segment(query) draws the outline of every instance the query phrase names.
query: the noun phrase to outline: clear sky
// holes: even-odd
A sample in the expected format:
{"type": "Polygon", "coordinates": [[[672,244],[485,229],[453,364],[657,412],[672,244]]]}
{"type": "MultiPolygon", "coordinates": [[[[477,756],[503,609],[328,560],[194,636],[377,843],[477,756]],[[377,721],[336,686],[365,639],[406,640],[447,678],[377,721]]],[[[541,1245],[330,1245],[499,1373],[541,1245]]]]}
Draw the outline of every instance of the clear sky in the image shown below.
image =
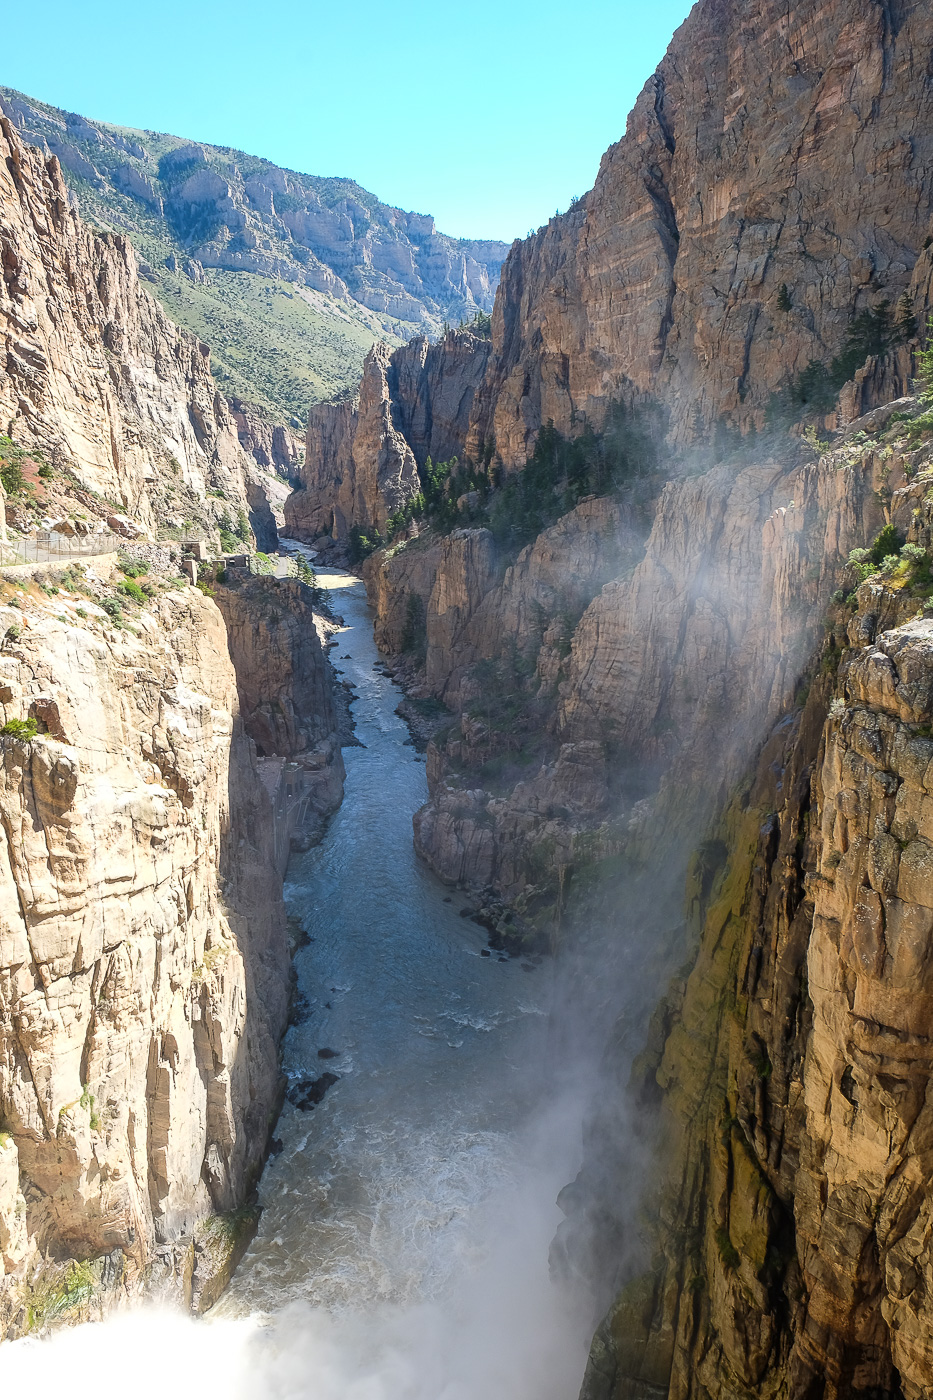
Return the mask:
{"type": "Polygon", "coordinates": [[[476,0],[466,5],[424,0],[280,0],[276,3],[208,0],[44,0],[8,5],[3,23],[0,82],[55,105],[98,119],[235,147],[305,173],[351,177],[389,204],[434,215],[441,230],[455,236],[512,238],[526,233],[592,185],[603,150],[623,133],[627,112],[691,7],[690,0],[476,0]]]}

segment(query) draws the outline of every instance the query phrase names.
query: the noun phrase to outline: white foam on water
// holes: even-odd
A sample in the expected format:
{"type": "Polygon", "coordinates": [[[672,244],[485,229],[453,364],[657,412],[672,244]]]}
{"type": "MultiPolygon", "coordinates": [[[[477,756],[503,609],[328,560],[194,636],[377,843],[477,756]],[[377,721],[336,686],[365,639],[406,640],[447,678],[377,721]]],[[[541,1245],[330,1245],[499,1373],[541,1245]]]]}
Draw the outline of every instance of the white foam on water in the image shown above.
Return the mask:
{"type": "Polygon", "coordinates": [[[553,1204],[556,1185],[566,1174],[565,1164],[550,1157],[560,1116],[525,1137],[522,1157],[511,1156],[511,1175],[503,1177],[502,1143],[492,1135],[445,1145],[440,1139],[421,1145],[430,1153],[429,1172],[417,1181],[394,1178],[368,1222],[367,1260],[361,1258],[361,1221],[332,1221],[331,1250],[315,1288],[331,1292],[332,1307],[315,1306],[299,1296],[274,1315],[223,1316],[223,1307],[201,1322],[170,1311],[146,1308],[3,1347],[3,1378],[9,1393],[40,1397],[67,1394],[70,1400],[98,1400],[109,1381],[136,1400],[202,1400],[207,1392],[238,1400],[572,1400],[582,1372],[587,1332],[562,1291],[547,1277],[547,1246],[559,1215],[553,1204]]]}

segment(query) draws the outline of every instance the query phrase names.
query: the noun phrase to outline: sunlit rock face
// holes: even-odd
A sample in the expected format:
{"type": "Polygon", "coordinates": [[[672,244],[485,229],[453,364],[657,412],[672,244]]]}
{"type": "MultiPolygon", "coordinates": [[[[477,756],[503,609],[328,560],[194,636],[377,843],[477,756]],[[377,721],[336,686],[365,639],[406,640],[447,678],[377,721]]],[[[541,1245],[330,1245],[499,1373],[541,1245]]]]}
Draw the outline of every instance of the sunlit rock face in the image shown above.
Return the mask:
{"type": "MultiPolygon", "coordinates": [[[[921,325],[931,304],[929,236],[933,227],[933,101],[924,74],[933,28],[928,5],[908,0],[889,10],[845,0],[830,5],[805,0],[789,8],[764,0],[750,6],[727,1],[697,5],[635,104],[622,139],[605,153],[595,185],[573,208],[513,247],[505,262],[493,312],[491,345],[477,349],[473,372],[461,364],[443,366],[458,412],[446,415],[461,449],[478,461],[491,443],[507,471],[523,466],[541,426],[550,420],[565,434],[601,423],[610,403],[662,405],[668,442],[681,449],[723,428],[746,434],[764,428],[770,413],[812,361],[827,368],[843,352],[854,315],[909,294],[921,325]],[[476,385],[468,403],[457,386],[468,378],[476,385]]],[[[851,418],[909,389],[911,358],[894,344],[885,366],[870,365],[842,397],[839,418],[851,418]]],[[[418,424],[424,417],[424,391],[403,372],[386,386],[394,424],[420,457],[418,424]]],[[[328,443],[312,429],[304,478],[311,499],[328,484],[328,443]]],[[[346,494],[337,529],[365,523],[346,494]]],[[[332,529],[325,500],[313,525],[332,529]]]]}
{"type": "Polygon", "coordinates": [[[430,458],[444,462],[462,452],[475,395],[487,365],[491,342],[469,330],[449,331],[434,345],[421,336],[391,353],[386,345],[376,345],[366,359],[357,402],[313,406],[309,411],[305,461],[299,473],[300,488],[285,502],[286,532],[308,542],[325,535],[344,542],[354,525],[366,535],[384,531],[388,517],[408,504],[422,490],[418,470],[430,458]]]}
{"type": "MultiPolygon", "coordinates": [[[[306,839],[340,800],[342,776],[328,665],[314,625],[308,589],[296,580],[242,580],[224,614],[199,590],[175,587],[160,568],[148,595],[119,626],[59,574],[18,593],[6,582],[0,673],[1,722],[35,719],[39,737],[1,737],[0,1015],[0,1334],[15,1334],[78,1305],[105,1309],[128,1293],[152,1291],[207,1307],[242,1243],[235,1228],[205,1237],[204,1220],[239,1207],[261,1167],[280,1089],[277,1048],[286,1018],[289,970],[281,882],[292,839],[306,839]]],[[[0,124],[0,231],[6,275],[0,295],[7,350],[0,380],[5,432],[73,474],[91,509],[99,495],[120,500],[139,528],[153,533],[175,511],[205,528],[241,509],[263,541],[275,543],[274,523],[253,462],[238,444],[236,424],[211,379],[206,348],[174,326],[138,283],[132,249],[122,238],[93,236],[72,211],[56,160],[26,147],[6,122],[0,124]]],[[[95,599],[117,582],[113,557],[93,560],[95,599]]]]}
{"type": "MultiPolygon", "coordinates": [[[[541,426],[550,420],[565,434],[601,422],[611,402],[661,404],[669,442],[683,448],[722,427],[746,434],[763,428],[776,401],[814,360],[828,367],[844,348],[853,315],[910,293],[921,324],[930,305],[929,235],[933,226],[933,101],[924,74],[933,28],[927,5],[909,0],[890,11],[849,0],[827,5],[811,0],[788,7],[766,0],[750,5],[723,2],[698,4],[635,104],[622,139],[605,153],[594,187],[577,205],[513,247],[505,262],[493,312],[491,353],[483,346],[465,432],[455,418],[460,448],[478,461],[490,443],[507,470],[523,466],[541,426]]],[[[843,397],[841,412],[851,418],[909,389],[910,356],[901,353],[843,397]]],[[[418,395],[402,373],[389,387],[394,423],[404,436],[420,411],[418,395]]],[[[312,495],[327,482],[327,446],[312,432],[304,480],[312,495]]],[[[448,371],[451,386],[465,373],[462,366],[448,371]]]]}
{"type": "Polygon", "coordinates": [[[286,1017],[288,964],[280,881],[271,854],[273,818],[238,712],[235,677],[222,618],[213,603],[193,589],[164,595],[139,616],[140,633],[107,631],[29,610],[20,637],[2,658],[3,720],[37,714],[49,732],[31,742],[4,737],[2,773],[2,890],[0,894],[0,1122],[3,1132],[0,1227],[6,1284],[0,1286],[3,1327],[14,1326],[40,1252],[53,1258],[110,1256],[118,1285],[190,1290],[193,1229],[206,1215],[236,1206],[263,1156],[278,1080],[276,1045],[286,1017]]]}
{"type": "MultiPolygon", "coordinates": [[[[933,26],[928,5],[910,0],[889,9],[848,0],[838,3],[717,0],[696,6],[636,103],[623,138],[604,155],[596,184],[578,205],[514,247],[504,266],[493,317],[493,357],[474,409],[468,447],[492,436],[507,467],[521,465],[540,425],[549,419],[566,432],[581,415],[599,422],[609,400],[654,397],[666,407],[672,441],[686,444],[723,420],[746,431],[763,425],[769,400],[812,360],[828,363],[839,353],[853,312],[912,289],[922,302],[928,292],[929,264],[917,271],[933,215],[933,99],[925,73],[933,26]]],[[[888,385],[887,398],[904,391],[909,365],[902,365],[900,382],[888,385]]]]}
{"type": "Polygon", "coordinates": [[[175,326],[140,284],[132,245],[123,236],[94,234],[74,212],[58,161],[25,144],[5,117],[0,117],[0,236],[5,274],[0,284],[0,319],[6,350],[0,373],[0,413],[4,433],[23,445],[40,448],[56,467],[72,470],[84,489],[117,504],[148,530],[189,518],[209,528],[225,513],[243,511],[267,544],[274,528],[258,463],[239,446],[236,420],[211,378],[209,347],[175,326]]]}
{"type": "Polygon", "coordinates": [[[351,179],[303,175],[244,152],[89,120],[0,86],[0,109],[24,141],[57,158],[71,178],[88,221],[100,227],[147,231],[144,278],[190,327],[202,326],[200,291],[210,289],[212,305],[224,308],[212,331],[225,375],[248,401],[276,404],[294,428],[300,428],[307,407],[301,392],[314,399],[350,384],[375,333],[401,340],[417,332],[438,336],[445,327],[490,310],[507,245],[496,240],[451,238],[437,230],[433,217],[385,205],[351,179]],[[254,290],[278,282],[280,297],[301,302],[302,331],[287,340],[299,383],[269,370],[261,361],[283,344],[274,321],[262,315],[255,302],[245,318],[236,278],[244,276],[254,290]]]}
{"type": "Polygon", "coordinates": [[[829,722],[814,787],[822,841],[806,970],[814,1020],[803,1073],[805,1117],[795,1203],[800,1264],[807,1293],[807,1319],[798,1341],[799,1365],[815,1373],[826,1367],[843,1394],[857,1373],[874,1374],[879,1385],[892,1386],[895,1371],[909,1400],[925,1395],[933,1362],[933,1278],[929,1248],[930,1182],[929,1035],[931,998],[930,950],[933,925],[933,798],[928,775],[933,747],[928,735],[933,694],[933,626],[920,620],[884,633],[854,657],[845,674],[846,707],[829,722]]]}

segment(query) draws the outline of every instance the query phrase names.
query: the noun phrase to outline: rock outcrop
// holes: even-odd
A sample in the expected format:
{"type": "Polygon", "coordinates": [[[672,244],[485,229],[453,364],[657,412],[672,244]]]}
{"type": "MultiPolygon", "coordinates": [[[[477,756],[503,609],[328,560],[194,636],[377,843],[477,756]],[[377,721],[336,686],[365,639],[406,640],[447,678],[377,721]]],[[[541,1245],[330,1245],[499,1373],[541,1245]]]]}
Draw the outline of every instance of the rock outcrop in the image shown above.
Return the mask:
{"type": "Polygon", "coordinates": [[[430,805],[417,817],[417,848],[444,877],[515,895],[550,851],[553,865],[573,867],[581,830],[602,827],[608,845],[618,847],[620,815],[661,831],[670,845],[711,817],[743,772],[761,736],[791,702],[821,632],[826,600],[840,581],[848,551],[874,536],[884,522],[883,499],[891,500],[895,518],[905,529],[915,497],[903,491],[911,465],[905,443],[895,451],[883,436],[893,408],[857,421],[850,436],[817,461],[802,465],[721,466],[665,485],[647,533],[643,513],[608,500],[585,501],[526,548],[501,579],[488,530],[456,531],[444,542],[414,541],[366,564],[381,645],[397,650],[413,615],[423,616],[421,684],[457,715],[457,725],[429,749],[430,805]],[[567,801],[567,775],[579,765],[600,768],[599,783],[583,782],[579,801],[567,801]],[[519,750],[543,765],[534,782],[511,761],[519,750]],[[715,780],[709,770],[710,733],[718,735],[715,780]],[[465,851],[483,851],[475,871],[465,851]],[[613,817],[606,811],[607,788],[614,790],[613,817]],[[597,794],[590,810],[584,793],[597,794]]]}
{"type": "Polygon", "coordinates": [[[366,357],[357,408],[348,402],[311,408],[306,443],[305,465],[300,474],[302,485],[285,501],[285,529],[290,537],[308,542],[326,534],[345,542],[353,525],[364,533],[384,530],[388,516],[407,505],[420,490],[417,464],[409,445],[394,422],[388,374],[391,358],[388,347],[379,343],[366,357]],[[309,458],[315,463],[309,471],[309,458]]]}
{"type": "MultiPolygon", "coordinates": [[[[928,1387],[930,1318],[926,1225],[929,1208],[926,1115],[929,1074],[926,1013],[930,891],[926,770],[932,757],[933,625],[929,620],[930,447],[905,436],[890,410],[868,420],[887,424],[888,446],[871,454],[890,468],[890,510],[909,546],[847,600],[835,594],[807,703],[781,721],[730,802],[721,826],[696,852],[689,891],[700,944],[691,971],[670,990],[632,1084],[644,1125],[662,1122],[665,1181],[653,1199],[648,1246],[633,1278],[630,1251],[623,1287],[597,1334],[583,1393],[588,1400],[633,1400],[649,1391],[686,1397],[788,1397],[922,1396],[928,1387]]],[[[611,1120],[623,1111],[617,1102],[598,1113],[589,1165],[572,1195],[570,1236],[593,1238],[575,1212],[613,1213],[596,1167],[601,1143],[619,1141],[611,1120]]],[[[618,1246],[608,1268],[617,1270],[627,1251],[618,1246]]]]}
{"type": "MultiPolygon", "coordinates": [[[[668,447],[689,462],[691,453],[707,461],[771,423],[814,415],[837,427],[910,390],[913,335],[932,309],[933,201],[930,94],[920,59],[933,39],[927,5],[909,0],[892,12],[846,0],[828,6],[807,0],[788,9],[770,1],[705,0],[695,8],[633,108],[624,137],[605,154],[594,188],[568,211],[513,247],[504,265],[492,319],[492,344],[476,347],[474,369],[440,356],[435,376],[406,373],[406,356],[424,358],[417,342],[394,358],[400,373],[387,386],[392,421],[423,463],[424,426],[442,384],[455,405],[442,454],[494,460],[508,471],[523,467],[543,423],[573,437],[586,425],[599,427],[614,404],[659,410],[668,447]]],[[[303,479],[311,528],[330,531],[334,447],[329,419],[322,432],[312,428],[303,479]]],[[[338,531],[373,523],[373,505],[358,519],[346,512],[362,505],[344,487],[338,531]]]]}
{"type": "Polygon", "coordinates": [[[265,418],[258,408],[234,397],[228,401],[235,422],[240,446],[250,454],[261,468],[275,472],[288,482],[295,475],[302,456],[302,446],[296,434],[283,425],[274,425],[265,418]]]}
{"type": "Polygon", "coordinates": [[[286,1020],[289,964],[280,881],[273,854],[275,816],[239,713],[223,618],[197,590],[159,591],[130,627],[116,632],[99,606],[64,588],[50,608],[39,593],[2,613],[8,636],[0,662],[3,721],[37,719],[39,737],[2,737],[2,888],[0,899],[0,1234],[4,1276],[0,1284],[0,1327],[14,1334],[69,1306],[70,1275],[61,1260],[88,1261],[82,1304],[147,1289],[185,1296],[202,1285],[192,1237],[205,1217],[237,1207],[261,1165],[278,1094],[277,1042],[286,1020]]]}
{"type": "Polygon", "coordinates": [[[658,1156],[669,1164],[644,1273],[631,1277],[633,1217],[618,1219],[620,1186],[644,1160],[611,1163],[628,1110],[609,1094],[589,1131],[588,1165],[567,1201],[571,1221],[560,1249],[588,1278],[625,1284],[597,1335],[584,1388],[585,1400],[635,1400],[649,1394],[695,1397],[921,1396],[928,1370],[925,1005],[929,886],[924,777],[931,755],[933,625],[927,620],[931,542],[929,436],[909,398],[872,410],[812,462],[723,466],[666,484],[647,534],[612,501],[583,502],[501,573],[488,530],[422,537],[371,559],[365,569],[383,649],[416,653],[421,690],[449,704],[454,723],[429,746],[430,803],[415,817],[415,845],[446,880],[511,898],[522,918],[498,921],[500,938],[536,927],[536,897],[551,896],[545,931],[572,930],[574,897],[601,867],[623,870],[625,897],[640,910],[639,943],[667,937],[647,890],[670,919],[670,891],[691,868],[692,918],[704,926],[694,967],[662,1007],[635,1079],[648,1138],[660,1104],[666,1135],[658,1156]],[[854,617],[838,585],[854,586],[848,551],[869,544],[887,522],[911,543],[880,579],[862,584],[854,617]],[[697,832],[725,805],[723,826],[697,848],[697,832]],[[742,773],[773,726],[750,780],[742,773]]]}
{"type": "MultiPolygon", "coordinates": [[[[143,583],[107,581],[115,558],[59,572],[40,589],[26,577],[3,585],[0,703],[3,707],[0,896],[0,1332],[12,1336],[58,1317],[101,1313],[129,1294],[166,1294],[202,1310],[215,1299],[248,1235],[239,1208],[260,1170],[281,1087],[276,1047],[287,1015],[290,970],[280,883],[292,844],[309,842],[340,798],[342,774],[327,667],[304,584],[263,580],[230,591],[226,615],[196,589],[178,589],[165,574],[168,550],[135,546],[151,568],[143,583]],[[270,745],[258,760],[253,734],[270,745]]],[[[258,467],[237,441],[237,424],[211,377],[207,347],[173,325],[139,283],[133,250],[123,237],[92,235],[71,208],[57,159],[25,147],[6,121],[0,123],[0,232],[4,269],[0,305],[6,351],[0,383],[2,422],[28,471],[49,462],[55,487],[129,537],[167,526],[246,531],[274,546],[276,528],[258,467]]]]}
{"type": "MultiPolygon", "coordinates": [[[[611,403],[662,406],[672,480],[645,508],[647,545],[614,579],[606,561],[582,617],[552,593],[521,610],[521,643],[534,680],[503,672],[505,638],[514,648],[517,634],[502,611],[491,542],[484,531],[456,531],[442,543],[408,541],[367,568],[382,644],[423,654],[423,686],[465,719],[430,765],[436,803],[452,807],[443,820],[419,818],[419,843],[438,868],[471,879],[460,848],[472,847],[476,821],[487,831],[476,879],[497,878],[488,856],[503,820],[503,791],[476,782],[474,772],[510,746],[468,709],[491,679],[470,672],[494,660],[502,689],[555,697],[543,715],[553,765],[561,744],[602,744],[619,770],[664,796],[664,774],[673,771],[711,814],[794,689],[819,632],[821,609],[846,553],[880,528],[889,466],[877,459],[869,472],[838,473],[849,447],[816,467],[793,439],[756,438],[774,408],[792,420],[813,411],[800,375],[835,382],[843,349],[849,381],[825,422],[843,424],[906,389],[912,370],[913,329],[930,307],[933,198],[925,133],[930,94],[915,61],[933,38],[927,7],[908,2],[893,16],[852,3],[742,6],[710,0],[696,7],[636,104],[624,138],[605,155],[595,188],[566,214],[513,248],[505,266],[465,434],[462,413],[452,421],[472,461],[485,460],[490,445],[506,470],[523,467],[540,427],[549,420],[569,438],[602,421],[611,403]],[[721,730],[730,715],[718,791],[704,778],[710,729],[721,730]],[[847,160],[854,169],[830,203],[824,193],[847,160]],[[878,311],[874,340],[857,316],[878,311]],[[470,826],[460,843],[450,829],[461,819],[470,826]]],[[[375,525],[377,493],[352,489],[389,456],[396,468],[424,416],[418,376],[378,375],[379,431],[344,448],[364,418],[341,406],[310,431],[301,499],[306,535],[375,525]]],[[[699,815],[694,802],[675,804],[674,820],[687,828],[699,815]]],[[[575,567],[573,544],[564,555],[564,573],[575,567]]]]}
{"type": "Polygon", "coordinates": [[[229,569],[227,585],[215,584],[213,596],[226,624],[229,650],[236,674],[240,713],[246,733],[255,745],[259,774],[276,810],[275,860],[283,875],[290,849],[305,849],[319,837],[324,823],[341,802],[345,772],[337,735],[338,722],[334,701],[333,673],[318,632],[311,587],[297,580],[257,576],[235,577],[235,570],[229,569]]]}
{"type": "MultiPolygon", "coordinates": [[[[910,426],[918,331],[930,311],[933,223],[929,5],[701,0],[681,29],[584,199],[512,250],[503,269],[481,381],[474,388],[462,450],[473,462],[521,471],[548,421],[569,439],[605,425],[613,405],[661,415],[667,483],[598,532],[607,502],[585,503],[515,559],[502,559],[472,504],[471,528],[399,542],[366,563],[380,646],[402,655],[416,694],[444,702],[452,716],[427,753],[431,799],[415,819],[416,847],[445,879],[512,902],[495,929],[572,937],[572,902],[613,867],[638,924],[628,935],[655,950],[652,978],[684,947],[671,906],[688,870],[695,952],[653,1025],[629,1109],[611,1086],[590,1127],[584,1173],[565,1198],[570,1218],[557,1253],[615,1300],[596,1336],[584,1388],[585,1400],[918,1397],[929,1389],[930,1318],[927,1001],[930,888],[926,771],[931,759],[931,662],[928,426],[910,426]],[[919,552],[875,560],[885,577],[862,585],[852,615],[850,549],[868,546],[890,524],[919,552]],[[660,1121],[663,1174],[641,1251],[632,1172],[660,1121]]],[[[342,536],[364,523],[362,501],[346,493],[336,523],[323,434],[305,463],[310,528],[342,536]]],[[[410,448],[420,387],[382,376],[383,418],[410,448]]]]}
{"type": "Polygon", "coordinates": [[[308,543],[325,535],[345,543],[352,526],[368,535],[384,530],[388,517],[405,506],[422,490],[418,472],[430,457],[437,462],[456,456],[466,438],[473,399],[485,369],[491,342],[469,330],[449,331],[434,345],[421,336],[393,352],[385,344],[376,345],[366,359],[357,402],[313,406],[309,413],[304,464],[299,473],[300,488],[285,502],[286,532],[308,543]]]}
{"type": "Polygon", "coordinates": [[[0,287],[0,323],[5,351],[0,378],[0,427],[21,445],[40,449],[58,470],[71,473],[86,493],[117,505],[149,531],[166,524],[194,524],[213,531],[224,517],[253,516],[260,535],[267,528],[268,507],[259,468],[241,449],[233,416],[211,377],[208,346],[175,326],[139,282],[134,251],[125,237],[93,234],[73,211],[57,159],[24,145],[6,118],[0,118],[0,235],[4,274],[0,287]]]}

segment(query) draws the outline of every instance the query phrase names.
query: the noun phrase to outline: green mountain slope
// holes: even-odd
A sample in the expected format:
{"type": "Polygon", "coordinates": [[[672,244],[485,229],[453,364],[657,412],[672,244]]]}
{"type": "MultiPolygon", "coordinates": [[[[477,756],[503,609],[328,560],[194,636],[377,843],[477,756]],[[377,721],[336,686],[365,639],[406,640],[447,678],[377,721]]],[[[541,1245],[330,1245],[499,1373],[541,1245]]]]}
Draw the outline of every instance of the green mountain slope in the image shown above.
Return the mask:
{"type": "Polygon", "coordinates": [[[24,139],[58,156],[84,219],[101,229],[129,234],[140,260],[141,273],[173,318],[210,344],[214,371],[222,390],[261,407],[271,418],[301,426],[309,404],[337,397],[355,387],[366,352],[377,337],[397,344],[420,332],[438,334],[446,321],[455,323],[491,307],[507,245],[493,241],[451,239],[435,230],[433,218],[388,207],[350,180],[303,175],[235,150],[88,120],[0,86],[0,107],[24,139]]]}

